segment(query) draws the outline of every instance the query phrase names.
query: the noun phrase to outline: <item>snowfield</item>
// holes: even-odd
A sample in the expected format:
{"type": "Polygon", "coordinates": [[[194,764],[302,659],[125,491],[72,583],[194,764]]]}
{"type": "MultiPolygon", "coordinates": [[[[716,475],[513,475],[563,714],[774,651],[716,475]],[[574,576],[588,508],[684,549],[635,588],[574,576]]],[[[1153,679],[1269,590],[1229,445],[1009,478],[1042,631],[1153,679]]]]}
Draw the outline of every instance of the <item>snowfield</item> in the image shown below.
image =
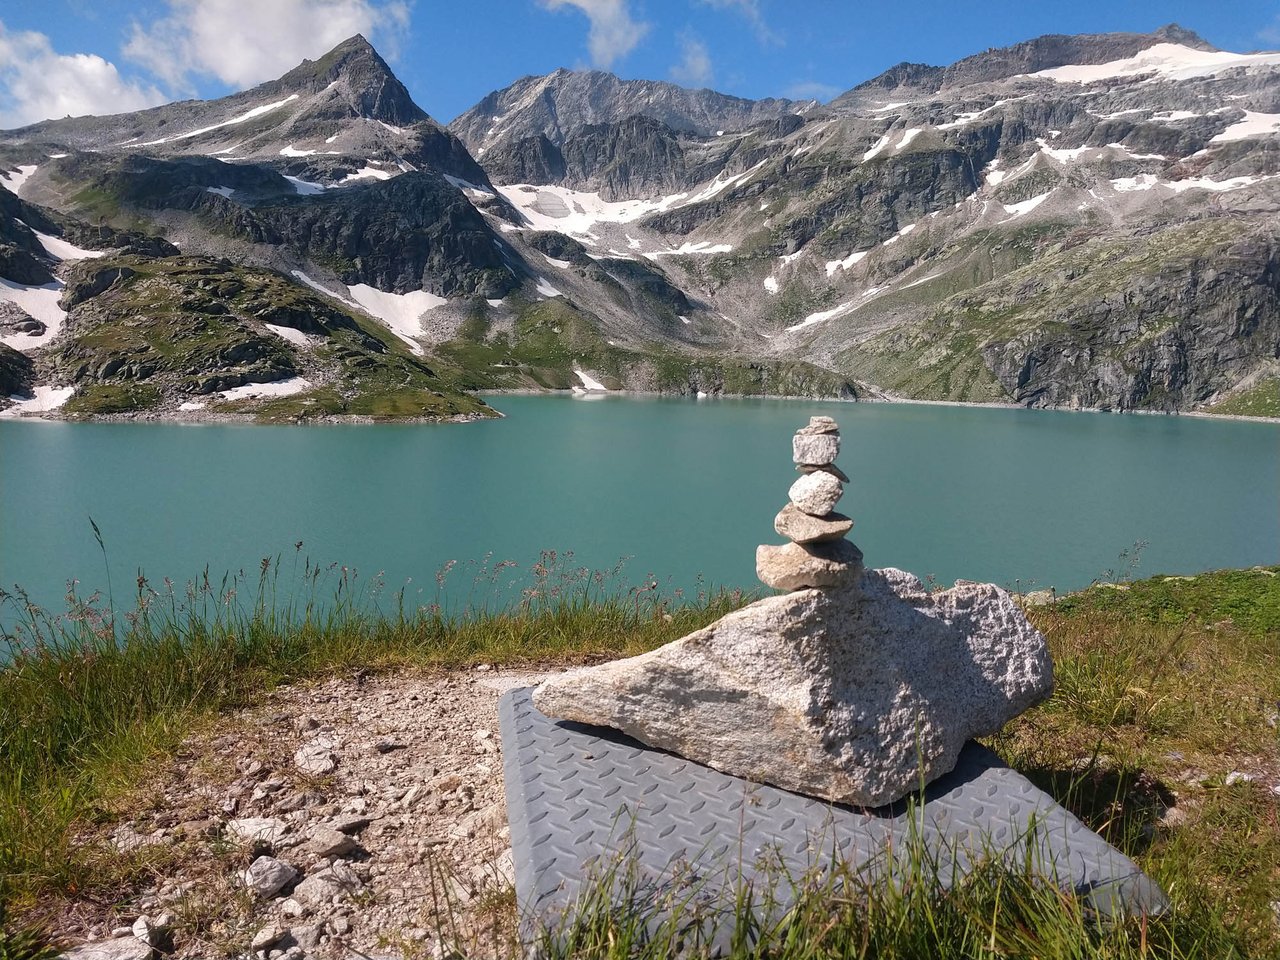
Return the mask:
{"type": "Polygon", "coordinates": [[[105,255],[105,251],[94,251],[78,247],[64,239],[32,230],[46,252],[57,260],[66,261],[97,258],[105,255]]]}
{"type": "Polygon", "coordinates": [[[1243,67],[1280,65],[1280,53],[1239,54],[1228,51],[1203,51],[1172,43],[1161,43],[1153,46],[1132,57],[1094,65],[1070,65],[1041,71],[1028,75],[1061,83],[1087,84],[1104,80],[1128,78],[1151,74],[1164,79],[1183,80],[1208,76],[1243,67]]]}
{"type": "Polygon", "coordinates": [[[18,165],[14,171],[7,171],[0,174],[0,184],[16,195],[20,195],[21,188],[28,178],[38,169],[38,165],[32,164],[28,165],[18,165]]]}
{"type": "Polygon", "coordinates": [[[34,388],[32,399],[15,396],[9,397],[16,402],[8,408],[0,412],[0,418],[10,418],[30,414],[34,414],[54,411],[62,406],[74,395],[75,387],[58,388],[50,386],[38,386],[34,388]]]}
{"type": "Polygon", "coordinates": [[[0,299],[14,303],[32,317],[46,324],[46,330],[43,334],[35,335],[21,333],[13,334],[0,338],[0,343],[23,352],[47,345],[56,337],[65,321],[67,315],[58,304],[64,287],[60,281],[38,286],[21,285],[0,277],[0,299]]]}
{"type": "Polygon", "coordinates": [[[225,400],[236,400],[252,398],[284,397],[304,392],[312,387],[312,382],[306,378],[300,376],[283,380],[263,383],[252,383],[222,391],[218,394],[225,400]]]}
{"type": "Polygon", "coordinates": [[[423,336],[421,316],[428,311],[447,303],[447,299],[421,290],[398,294],[382,291],[366,284],[357,284],[348,287],[350,294],[364,311],[383,321],[393,333],[407,344],[415,355],[423,356],[423,349],[415,338],[423,336]]]}
{"type": "Polygon", "coordinates": [[[298,329],[269,323],[264,323],[264,325],[269,331],[287,341],[298,346],[305,347],[310,347],[312,343],[311,339],[304,333],[298,329]]]}

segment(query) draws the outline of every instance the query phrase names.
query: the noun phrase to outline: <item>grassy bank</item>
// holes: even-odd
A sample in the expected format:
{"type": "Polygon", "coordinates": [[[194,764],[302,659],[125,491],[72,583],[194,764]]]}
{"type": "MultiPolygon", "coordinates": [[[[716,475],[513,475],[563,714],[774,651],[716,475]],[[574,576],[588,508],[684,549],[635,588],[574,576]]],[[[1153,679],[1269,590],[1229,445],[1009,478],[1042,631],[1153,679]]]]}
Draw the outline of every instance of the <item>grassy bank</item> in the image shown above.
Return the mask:
{"type": "MultiPolygon", "coordinates": [[[[768,926],[741,930],[742,956],[1110,956],[1121,957],[1276,956],[1280,938],[1272,904],[1280,877],[1280,754],[1277,728],[1280,674],[1280,568],[1151,580],[1099,588],[1029,612],[1050,641],[1056,664],[1057,692],[990,742],[998,752],[1139,862],[1168,891],[1175,909],[1168,919],[1100,928],[1076,900],[1036,884],[1016,871],[987,872],[947,895],[928,883],[870,884],[855,876],[834,888],[816,884],[794,912],[768,926]]],[[[285,580],[304,583],[290,602],[278,598],[277,561],[265,561],[260,576],[153,589],[143,581],[128,614],[113,618],[107,603],[70,596],[67,613],[55,618],[26,607],[20,595],[4,599],[21,621],[10,642],[11,663],[0,672],[0,901],[12,917],[35,917],[50,900],[119,896],[143,881],[147,865],[83,840],[127,798],[148,762],[172,752],[202,721],[254,701],[276,684],[361,670],[444,669],[478,663],[539,664],[591,661],[650,649],[708,623],[743,601],[736,595],[675,596],[650,581],[627,591],[549,555],[536,569],[521,603],[499,610],[477,605],[451,616],[432,605],[407,609],[403,595],[377,601],[346,571],[303,566],[285,580]]],[[[640,906],[620,911],[601,902],[547,945],[553,956],[664,955],[640,906]]]]}

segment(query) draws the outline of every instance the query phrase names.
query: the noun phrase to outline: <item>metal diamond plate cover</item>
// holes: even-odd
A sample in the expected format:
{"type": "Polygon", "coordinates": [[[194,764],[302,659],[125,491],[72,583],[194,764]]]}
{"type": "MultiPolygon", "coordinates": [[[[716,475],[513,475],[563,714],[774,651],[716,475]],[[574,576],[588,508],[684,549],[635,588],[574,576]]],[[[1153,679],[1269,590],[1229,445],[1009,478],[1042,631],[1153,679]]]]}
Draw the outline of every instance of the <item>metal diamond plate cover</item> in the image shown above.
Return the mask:
{"type": "Polygon", "coordinates": [[[534,708],[529,687],[506,693],[499,706],[505,782],[520,912],[528,933],[571,908],[583,879],[622,858],[659,883],[679,872],[726,891],[766,870],[776,879],[779,865],[794,878],[837,857],[853,866],[875,867],[914,830],[938,856],[944,882],[968,869],[972,858],[995,850],[1010,863],[1031,864],[1041,875],[1086,896],[1100,913],[1159,913],[1168,907],[1162,891],[1131,861],[1020,774],[1004,766],[994,754],[974,742],[967,745],[955,770],[927,786],[924,805],[903,803],[872,809],[836,805],[728,775],[674,755],[646,747],[616,731],[549,719],[534,708]]]}

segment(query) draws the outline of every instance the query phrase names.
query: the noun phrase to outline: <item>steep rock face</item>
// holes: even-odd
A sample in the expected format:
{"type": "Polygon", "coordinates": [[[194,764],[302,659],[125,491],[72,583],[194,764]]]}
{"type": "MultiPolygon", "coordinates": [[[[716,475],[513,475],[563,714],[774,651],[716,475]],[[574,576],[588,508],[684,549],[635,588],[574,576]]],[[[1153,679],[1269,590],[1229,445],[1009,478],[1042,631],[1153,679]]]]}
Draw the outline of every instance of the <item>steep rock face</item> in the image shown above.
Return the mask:
{"type": "Polygon", "coordinates": [[[704,89],[692,90],[664,82],[639,80],[624,81],[614,75],[598,71],[559,70],[545,76],[525,77],[503,90],[493,92],[448,125],[476,156],[482,157],[501,143],[509,143],[540,135],[560,146],[572,132],[585,125],[617,122],[638,114],[661,122],[674,130],[705,135],[742,130],[759,121],[814,108],[815,101],[791,101],[783,99],[747,100],[704,89]]]}
{"type": "Polygon", "coordinates": [[[1280,356],[1280,240],[1273,227],[1255,227],[1240,235],[1239,225],[1205,220],[1155,234],[1118,240],[1097,239],[1047,254],[972,291],[952,297],[926,318],[876,337],[843,355],[851,371],[896,390],[936,399],[1004,399],[1031,406],[1088,407],[1115,410],[1175,410],[1192,408],[1271,368],[1280,356]],[[973,378],[987,376],[986,392],[973,392],[973,378]]]}
{"type": "Polygon", "coordinates": [[[693,184],[684,149],[676,132],[661,122],[637,115],[616,123],[592,124],[578,128],[560,147],[541,135],[499,145],[485,164],[498,182],[542,184],[558,183],[577,189],[597,192],[606,200],[672,194],[688,188],[693,184]]]}
{"type": "MultiPolygon", "coordinates": [[[[1092,300],[1078,306],[1062,305],[1061,272],[1051,271],[1039,289],[1024,287],[1021,293],[1058,322],[1043,323],[1005,344],[986,344],[981,353],[1012,399],[1027,405],[1081,406],[1120,410],[1144,409],[1179,410],[1206,402],[1280,359],[1280,235],[1257,232],[1241,237],[1187,230],[1194,234],[1180,243],[1188,248],[1162,260],[1153,272],[1144,273],[1136,257],[1117,251],[1103,253],[1094,278],[1083,272],[1073,279],[1099,285],[1092,300]]],[[[998,308],[994,296],[983,308],[998,308]]]]}
{"type": "Polygon", "coordinates": [[[518,283],[483,218],[459,191],[435,173],[416,172],[311,196],[299,196],[282,175],[255,165],[231,165],[207,158],[100,157],[82,154],[66,177],[86,178],[91,190],[135,209],[189,212],[211,230],[255,243],[287,247],[299,255],[330,265],[346,283],[365,283],[389,291],[425,289],[447,296],[477,293],[501,297],[518,283]],[[235,200],[216,192],[230,189],[235,200]]]}
{"type": "Polygon", "coordinates": [[[519,282],[489,226],[460,192],[432,173],[407,173],[382,183],[319,196],[271,203],[244,211],[212,195],[204,202],[211,215],[258,242],[281,243],[311,259],[329,264],[345,283],[367,283],[379,289],[397,292],[422,289],[444,296],[478,295],[491,298],[506,295],[519,282]]]}
{"type": "Polygon", "coordinates": [[[560,182],[566,178],[566,166],[562,150],[542,133],[503,144],[493,150],[486,159],[485,170],[497,183],[551,184],[560,182]]]}
{"type": "Polygon", "coordinates": [[[12,193],[0,189],[0,277],[21,284],[39,285],[51,282],[53,278],[50,259],[33,231],[52,233],[60,232],[58,228],[38,207],[24,202],[12,193]]]}
{"type": "Polygon", "coordinates": [[[22,396],[30,393],[35,380],[33,360],[7,345],[0,344],[0,403],[14,395],[22,396]]]}

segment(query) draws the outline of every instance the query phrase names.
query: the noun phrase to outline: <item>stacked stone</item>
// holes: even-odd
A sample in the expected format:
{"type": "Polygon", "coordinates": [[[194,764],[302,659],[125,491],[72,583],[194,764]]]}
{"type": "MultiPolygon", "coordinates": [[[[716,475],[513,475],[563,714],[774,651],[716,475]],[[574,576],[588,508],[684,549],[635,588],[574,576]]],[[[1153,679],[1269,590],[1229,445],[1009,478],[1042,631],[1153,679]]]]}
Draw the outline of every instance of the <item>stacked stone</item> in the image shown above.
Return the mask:
{"type": "Polygon", "coordinates": [[[760,545],[757,549],[756,567],[759,579],[769,586],[785,590],[840,586],[855,580],[862,571],[862,552],[845,537],[854,524],[850,518],[833,511],[849,478],[834,463],[841,447],[838,426],[831,417],[816,416],[793,437],[793,459],[802,475],[789,490],[789,502],[775,518],[775,530],[791,542],[784,545],[760,545]]]}

